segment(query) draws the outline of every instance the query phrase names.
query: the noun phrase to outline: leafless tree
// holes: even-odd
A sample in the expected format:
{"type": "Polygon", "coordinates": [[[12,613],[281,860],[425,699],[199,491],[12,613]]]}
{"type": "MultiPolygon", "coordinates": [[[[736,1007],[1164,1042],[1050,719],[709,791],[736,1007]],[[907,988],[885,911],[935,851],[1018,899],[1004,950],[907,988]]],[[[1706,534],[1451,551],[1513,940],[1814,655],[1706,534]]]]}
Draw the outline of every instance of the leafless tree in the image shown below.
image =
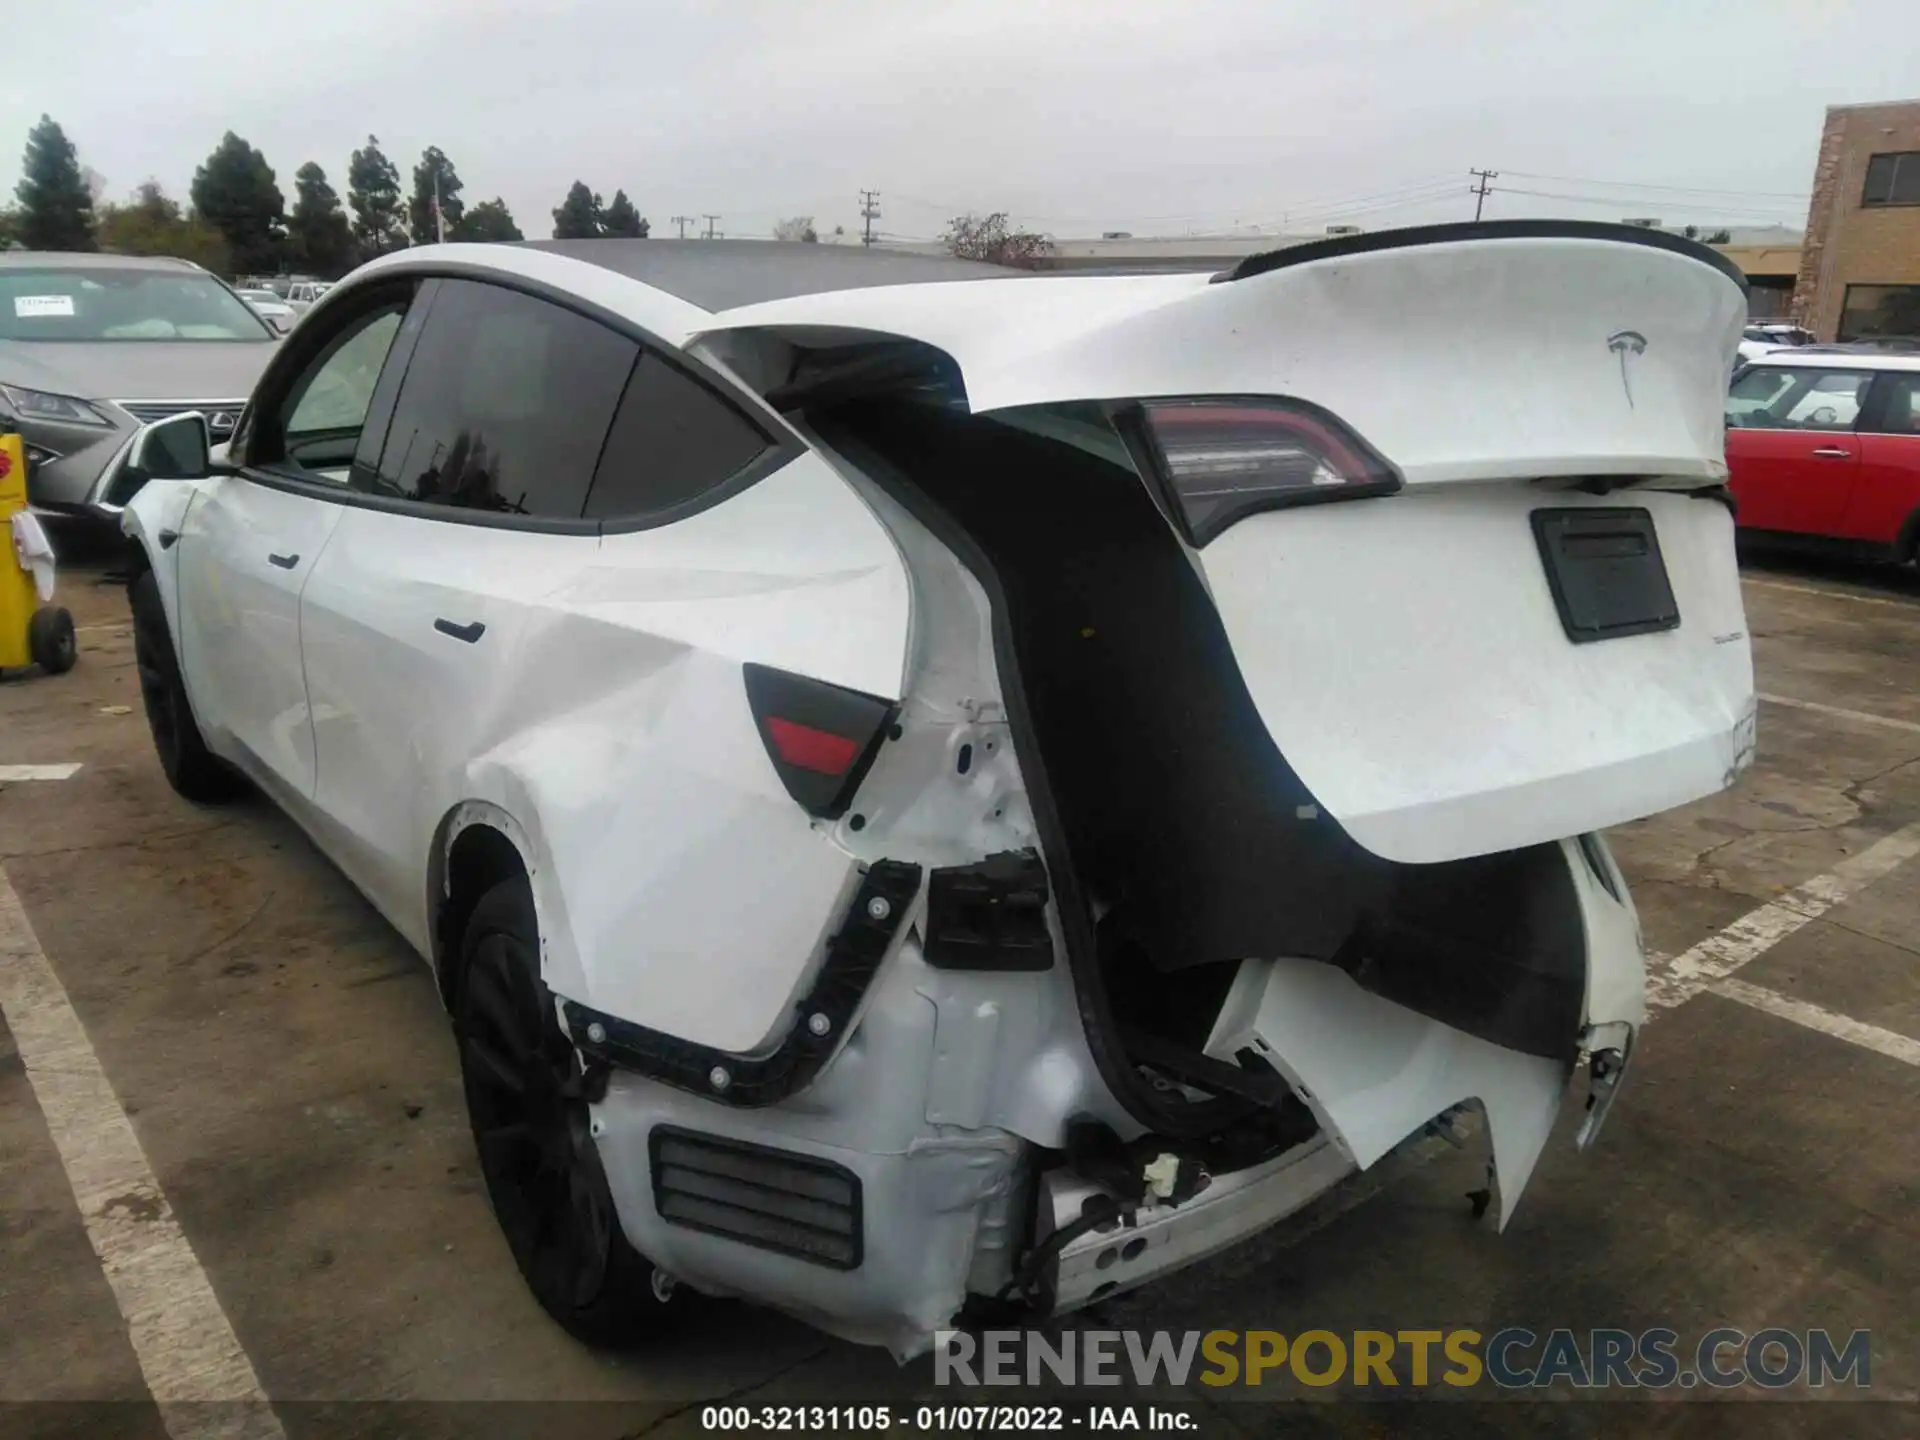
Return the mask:
{"type": "Polygon", "coordinates": [[[1017,268],[1036,269],[1053,248],[1051,241],[1039,233],[1012,229],[1007,212],[995,212],[986,216],[964,215],[951,219],[943,238],[947,250],[957,258],[975,260],[1017,268]]]}
{"type": "Polygon", "coordinates": [[[818,235],[813,223],[813,216],[796,216],[780,220],[775,224],[773,233],[776,240],[784,242],[798,242],[813,243],[818,241],[818,235]]]}

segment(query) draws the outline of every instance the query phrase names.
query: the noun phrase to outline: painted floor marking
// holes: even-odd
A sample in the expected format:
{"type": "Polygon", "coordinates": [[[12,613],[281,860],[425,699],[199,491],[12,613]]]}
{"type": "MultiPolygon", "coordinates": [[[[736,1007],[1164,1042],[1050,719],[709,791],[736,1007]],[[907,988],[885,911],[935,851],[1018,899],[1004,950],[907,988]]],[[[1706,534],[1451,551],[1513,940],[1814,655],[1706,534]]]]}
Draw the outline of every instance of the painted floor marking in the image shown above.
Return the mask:
{"type": "Polygon", "coordinates": [[[26,764],[0,765],[0,783],[19,781],[54,781],[69,779],[83,767],[79,762],[56,764],[26,764]]]}
{"type": "Polygon", "coordinates": [[[285,1440],[284,1432],[245,1353],[164,1194],[62,984],[48,962],[4,869],[0,867],[0,1008],[65,1171],[88,1235],[124,1320],[140,1368],[172,1440],[242,1437],[246,1440],[285,1440]]]}
{"type": "Polygon", "coordinates": [[[1920,1068],[1920,1041],[1828,1010],[1820,1006],[1733,978],[1727,978],[1711,986],[1711,993],[1920,1068]]]}
{"type": "Polygon", "coordinates": [[[1745,914],[1724,929],[1661,965],[1650,958],[1646,992],[1649,1011],[1674,1007],[1713,987],[1795,932],[1920,853],[1920,821],[1896,831],[1779,897],[1745,914]]]}
{"type": "Polygon", "coordinates": [[[1920,734],[1920,723],[1851,710],[1811,701],[1761,692],[1756,695],[1761,701],[1786,707],[1804,710],[1857,723],[1885,727],[1920,734]]]}
{"type": "Polygon", "coordinates": [[[1897,608],[1920,609],[1920,604],[1913,601],[1888,597],[1863,595],[1850,592],[1751,577],[1743,575],[1742,584],[1768,589],[1826,597],[1897,608]]]}

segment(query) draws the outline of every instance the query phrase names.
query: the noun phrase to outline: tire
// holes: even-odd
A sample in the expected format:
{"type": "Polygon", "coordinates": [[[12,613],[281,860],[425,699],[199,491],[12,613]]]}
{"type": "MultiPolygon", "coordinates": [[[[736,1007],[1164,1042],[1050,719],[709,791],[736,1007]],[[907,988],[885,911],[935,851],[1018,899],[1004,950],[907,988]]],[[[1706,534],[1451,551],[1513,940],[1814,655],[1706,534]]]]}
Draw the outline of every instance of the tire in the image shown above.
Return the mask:
{"type": "Polygon", "coordinates": [[[71,614],[64,607],[44,606],[36,610],[30,618],[28,628],[28,644],[31,658],[47,674],[62,674],[72,669],[77,659],[77,643],[71,614]]]}
{"type": "Polygon", "coordinates": [[[136,662],[143,704],[160,763],[172,789],[191,802],[207,805],[229,801],[245,791],[245,781],[234,769],[207,750],[182,682],[156,579],[149,569],[137,575],[129,588],[136,662]]]}
{"type": "Polygon", "coordinates": [[[539,935],[529,882],[518,876],[492,887],[477,903],[462,940],[455,1024],[469,1118],[490,1202],[521,1274],[543,1309],[568,1333],[591,1346],[627,1346],[658,1331],[667,1307],[653,1292],[653,1267],[628,1243],[618,1218],[578,1086],[581,1070],[577,1053],[559,1026],[552,995],[539,977],[539,935]]]}

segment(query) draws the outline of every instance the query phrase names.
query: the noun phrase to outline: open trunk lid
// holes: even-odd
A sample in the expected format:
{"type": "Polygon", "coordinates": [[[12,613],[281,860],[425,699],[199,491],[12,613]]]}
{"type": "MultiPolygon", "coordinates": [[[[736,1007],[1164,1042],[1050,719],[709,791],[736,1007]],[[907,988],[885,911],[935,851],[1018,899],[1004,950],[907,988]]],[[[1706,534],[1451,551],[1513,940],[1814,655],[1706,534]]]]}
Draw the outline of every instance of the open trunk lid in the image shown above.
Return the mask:
{"type": "Polygon", "coordinates": [[[702,338],[752,331],[807,349],[896,336],[938,348],[957,364],[972,411],[1018,414],[1077,401],[1121,406],[1170,397],[1284,397],[1335,421],[1390,466],[1393,493],[1247,514],[1214,535],[1188,534],[1253,700],[1274,741],[1322,806],[1365,848],[1391,861],[1434,862],[1521,848],[1656,813],[1725,787],[1752,757],[1754,712],[1751,658],[1733,554],[1731,512],[1709,494],[1724,481],[1723,389],[1746,310],[1738,274],[1712,250],[1651,231],[1555,222],[1512,222],[1391,232],[1257,256],[1226,276],[1041,278],[830,292],[721,313],[702,338]]]}

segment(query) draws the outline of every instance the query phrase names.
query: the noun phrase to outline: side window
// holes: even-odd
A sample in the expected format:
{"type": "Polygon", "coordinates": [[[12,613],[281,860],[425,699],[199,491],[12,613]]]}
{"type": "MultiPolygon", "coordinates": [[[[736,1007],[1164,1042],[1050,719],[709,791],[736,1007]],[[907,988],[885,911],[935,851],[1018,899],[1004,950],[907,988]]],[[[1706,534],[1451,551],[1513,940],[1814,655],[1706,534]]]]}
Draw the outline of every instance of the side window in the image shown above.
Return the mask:
{"type": "Polygon", "coordinates": [[[1920,436],[1920,371],[1912,372],[1888,372],[1882,376],[1883,394],[1878,399],[1878,416],[1869,428],[1876,433],[1920,436]]]}
{"type": "Polygon", "coordinates": [[[585,515],[596,518],[652,516],[686,503],[729,480],[763,454],[772,443],[762,429],[725,398],[654,353],[642,353],[617,409],[586,505],[585,515]]]}
{"type": "Polygon", "coordinates": [[[1873,375],[1867,370],[1824,370],[1764,366],[1751,369],[1732,387],[1727,403],[1727,422],[1733,427],[1835,431],[1852,430],[1859,413],[1862,396],[1873,375]]]}
{"type": "Polygon", "coordinates": [[[398,301],[359,318],[328,345],[293,384],[280,408],[284,459],[302,470],[341,481],[359,443],[380,372],[401,325],[406,303],[398,301]]]}
{"type": "Polygon", "coordinates": [[[579,518],[598,457],[639,349],[632,341],[572,311],[510,289],[466,280],[442,280],[409,363],[376,469],[355,468],[355,487],[456,508],[554,518],[579,518]]]}

